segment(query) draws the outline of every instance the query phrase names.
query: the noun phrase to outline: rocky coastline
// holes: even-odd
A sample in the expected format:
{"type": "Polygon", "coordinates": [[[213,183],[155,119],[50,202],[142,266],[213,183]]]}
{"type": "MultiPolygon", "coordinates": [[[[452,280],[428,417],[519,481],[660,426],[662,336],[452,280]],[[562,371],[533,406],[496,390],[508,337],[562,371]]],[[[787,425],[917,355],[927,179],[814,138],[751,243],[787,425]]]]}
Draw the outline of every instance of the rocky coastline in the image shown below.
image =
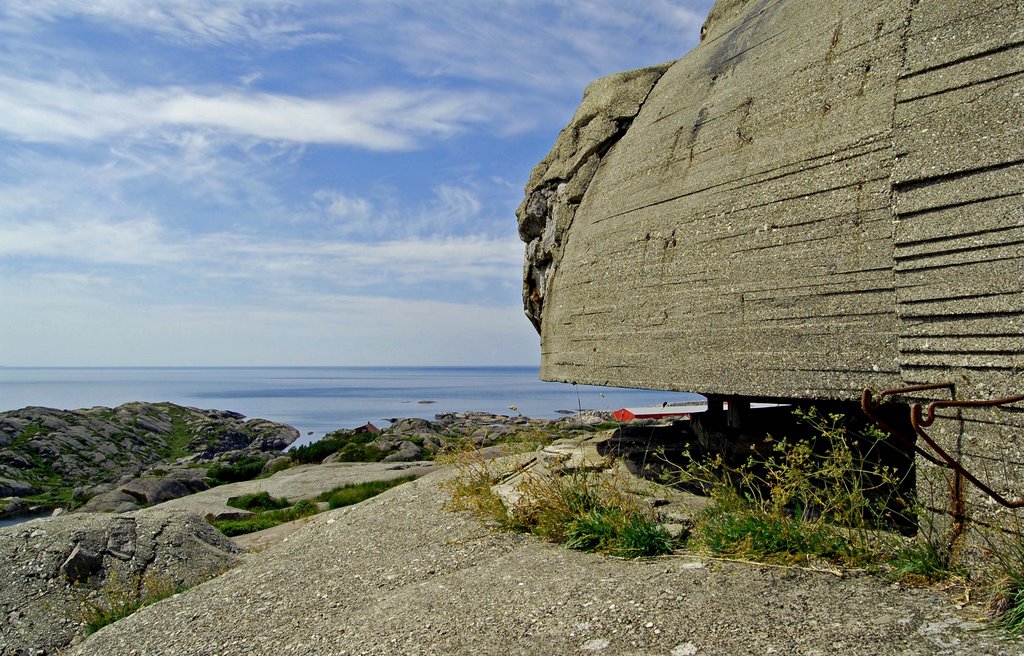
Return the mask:
{"type": "Polygon", "coordinates": [[[126,511],[205,489],[210,468],[247,463],[250,468],[260,468],[299,438],[298,430],[286,425],[261,419],[247,419],[241,414],[220,410],[204,410],[167,403],[133,402],[113,408],[100,407],[72,410],[30,407],[0,413],[0,516],[48,508],[75,509],[92,503],[89,509],[126,511]]]}
{"type": "MultiPolygon", "coordinates": [[[[73,512],[0,529],[0,567],[5,583],[0,599],[0,655],[103,654],[545,654],[554,653],[663,655],[731,653],[1015,654],[1019,646],[989,630],[976,603],[960,602],[948,591],[907,588],[861,573],[721,562],[691,553],[636,562],[576,552],[516,533],[494,532],[466,514],[448,510],[443,485],[454,469],[431,459],[448,447],[473,448],[480,458],[502,457],[507,443],[535,449],[518,454],[517,467],[573,466],[595,471],[615,460],[636,473],[640,461],[630,455],[646,453],[663,429],[645,421],[617,431],[596,414],[546,420],[468,412],[437,415],[434,420],[396,418],[384,432],[366,427],[326,435],[340,449],[309,464],[292,463],[267,477],[221,485],[126,512],[73,512]],[[411,475],[417,479],[357,505],[325,512],[242,538],[227,539],[208,523],[232,496],[259,491],[305,500],[337,485],[411,475]],[[170,586],[170,597],[87,635],[86,611],[128,587],[132,595],[155,582],[170,586]],[[378,462],[352,462],[340,454],[346,449],[372,453],[378,462]]],[[[649,502],[681,528],[698,508],[658,492],[649,502]]],[[[269,450],[267,465],[292,456],[269,450]]],[[[185,456],[146,467],[169,469],[185,456]]]]}

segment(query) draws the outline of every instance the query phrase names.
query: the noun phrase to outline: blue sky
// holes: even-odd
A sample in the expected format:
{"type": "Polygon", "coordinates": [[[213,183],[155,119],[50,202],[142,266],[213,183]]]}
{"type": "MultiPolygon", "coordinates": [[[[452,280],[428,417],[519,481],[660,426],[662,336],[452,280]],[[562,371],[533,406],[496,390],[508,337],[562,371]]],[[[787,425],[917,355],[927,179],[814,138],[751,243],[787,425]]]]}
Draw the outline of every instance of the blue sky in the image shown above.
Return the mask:
{"type": "Polygon", "coordinates": [[[205,0],[4,0],[0,13],[0,365],[43,366],[165,365],[478,365],[537,364],[540,344],[520,305],[522,254],[514,214],[530,169],[548,150],[576,107],[586,84],[601,75],[678,58],[694,46],[711,0],[522,0],[205,0]]]}

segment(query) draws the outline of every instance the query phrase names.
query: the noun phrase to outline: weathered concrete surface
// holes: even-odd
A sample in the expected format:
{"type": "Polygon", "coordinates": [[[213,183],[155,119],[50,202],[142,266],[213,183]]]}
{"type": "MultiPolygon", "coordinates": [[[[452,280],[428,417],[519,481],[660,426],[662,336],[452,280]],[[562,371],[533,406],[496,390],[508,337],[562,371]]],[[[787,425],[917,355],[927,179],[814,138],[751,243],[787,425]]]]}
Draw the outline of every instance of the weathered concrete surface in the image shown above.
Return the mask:
{"type": "MultiPolygon", "coordinates": [[[[700,392],[723,397],[856,400],[861,390],[949,382],[957,399],[989,399],[1024,393],[1024,16],[1017,0],[861,0],[841,2],[806,0],[719,0],[711,11],[700,45],[660,75],[627,128],[610,142],[583,190],[566,200],[549,191],[563,148],[559,144],[530,180],[518,219],[528,245],[524,284],[524,310],[542,330],[542,379],[567,382],[700,392]],[[546,256],[552,226],[559,246],[556,259],[546,256]]],[[[933,430],[943,447],[1003,495],[1024,496],[1024,411],[1019,403],[1002,409],[946,410],[933,430]]],[[[921,480],[930,504],[960,514],[993,516],[994,503],[969,484],[950,494],[951,477],[924,470],[921,480]]]]}
{"type": "Polygon", "coordinates": [[[946,377],[951,366],[991,380],[986,392],[1022,387],[1016,372],[1024,365],[1024,223],[1021,122],[1024,36],[1018,3],[1000,0],[978,2],[882,0],[850,2],[737,0],[716,3],[701,45],[665,71],[646,95],[635,81],[656,79],[644,70],[592,84],[576,117],[532,176],[519,214],[522,237],[527,241],[526,310],[541,325],[544,379],[755,396],[854,399],[861,389],[946,377]],[[595,96],[610,98],[616,85],[641,108],[590,171],[567,138],[593,126],[595,96]],[[548,240],[559,243],[561,266],[545,268],[548,240]],[[576,190],[558,195],[559,184],[576,190]]]}
{"type": "MultiPolygon", "coordinates": [[[[1024,393],[1024,16],[1017,0],[855,0],[719,0],[712,9],[701,45],[667,69],[650,91],[632,122],[601,158],[565,230],[555,232],[560,246],[558,267],[544,270],[546,232],[566,213],[567,202],[549,194],[545,230],[529,239],[524,287],[526,313],[540,325],[544,379],[607,385],[693,391],[722,396],[855,400],[863,388],[881,389],[919,383],[953,382],[957,399],[986,399],[1024,393]]],[[[1019,404],[1003,411],[947,412],[934,428],[944,447],[1009,497],[1024,494],[1023,412],[1019,404]]],[[[539,226],[536,200],[552,163],[545,159],[526,188],[533,210],[519,213],[520,225],[539,226]]],[[[948,481],[941,481],[935,505],[949,507],[948,481]]],[[[991,506],[975,492],[968,492],[967,506],[991,506]]]]}
{"type": "Polygon", "coordinates": [[[572,223],[576,210],[604,155],[627,130],[654,86],[671,64],[666,64],[612,75],[597,81],[587,87],[581,104],[569,125],[561,131],[551,152],[534,169],[527,187],[527,194],[517,211],[520,237],[528,245],[524,275],[524,304],[527,315],[539,330],[547,281],[554,273],[561,259],[564,238],[572,223]]]}

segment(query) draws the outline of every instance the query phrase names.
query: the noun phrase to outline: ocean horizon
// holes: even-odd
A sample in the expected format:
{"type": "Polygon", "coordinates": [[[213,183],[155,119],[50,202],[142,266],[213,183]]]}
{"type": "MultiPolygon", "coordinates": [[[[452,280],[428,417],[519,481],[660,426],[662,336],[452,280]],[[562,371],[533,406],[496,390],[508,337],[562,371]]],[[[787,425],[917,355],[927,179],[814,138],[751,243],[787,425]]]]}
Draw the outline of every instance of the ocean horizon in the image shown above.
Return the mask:
{"type": "Polygon", "coordinates": [[[332,431],[372,423],[384,428],[392,418],[415,417],[430,419],[442,412],[479,411],[549,419],[583,410],[612,411],[619,408],[683,402],[704,398],[697,394],[577,385],[540,381],[538,366],[332,367],[34,367],[0,366],[0,411],[39,406],[71,410],[96,406],[112,407],[133,401],[170,402],[187,406],[234,411],[251,418],[262,418],[291,425],[301,432],[298,444],[313,441],[332,431]]]}

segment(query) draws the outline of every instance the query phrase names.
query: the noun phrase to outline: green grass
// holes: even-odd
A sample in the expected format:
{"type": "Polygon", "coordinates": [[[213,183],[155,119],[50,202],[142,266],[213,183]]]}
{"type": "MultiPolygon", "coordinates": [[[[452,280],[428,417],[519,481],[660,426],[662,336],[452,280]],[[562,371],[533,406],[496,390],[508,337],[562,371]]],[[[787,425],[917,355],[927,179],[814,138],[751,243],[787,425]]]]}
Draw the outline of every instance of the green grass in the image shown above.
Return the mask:
{"type": "Polygon", "coordinates": [[[802,560],[809,555],[833,560],[860,561],[868,555],[855,543],[851,543],[840,533],[825,525],[792,518],[764,515],[752,509],[742,510],[733,508],[727,511],[713,509],[700,520],[696,534],[701,545],[713,553],[765,560],[789,562],[802,560]]]}
{"type": "Polygon", "coordinates": [[[399,485],[415,480],[416,476],[407,476],[399,478],[344,485],[323,493],[318,497],[319,501],[327,502],[332,510],[334,509],[358,503],[399,485]]]}
{"type": "Polygon", "coordinates": [[[1007,632],[1016,637],[1024,637],[1024,572],[1014,570],[1006,573],[1006,579],[998,595],[1000,608],[997,617],[997,621],[1007,632]]]}
{"type": "Polygon", "coordinates": [[[226,464],[217,464],[207,468],[207,480],[213,486],[236,482],[251,480],[258,477],[261,473],[265,464],[265,460],[252,456],[240,458],[236,463],[226,464]]]}
{"type": "Polygon", "coordinates": [[[891,569],[891,579],[910,581],[916,579],[926,582],[944,580],[954,574],[948,549],[931,539],[920,537],[899,548],[890,560],[888,564],[891,569]]]}
{"type": "Polygon", "coordinates": [[[131,585],[121,585],[115,580],[100,590],[99,599],[85,602],[82,607],[82,620],[85,625],[85,634],[91,634],[106,626],[124,618],[142,608],[167,598],[185,590],[186,586],[176,585],[173,580],[166,578],[148,577],[141,582],[141,586],[131,585]],[[140,587],[141,591],[136,590],[140,587]]]}
{"type": "Polygon", "coordinates": [[[303,500],[288,508],[277,510],[271,510],[259,512],[252,517],[242,519],[222,520],[216,520],[211,523],[226,536],[231,537],[263,530],[305,517],[317,514],[319,510],[314,502],[307,500],[303,500]]]}
{"type": "Polygon", "coordinates": [[[165,438],[169,449],[165,457],[178,458],[189,455],[189,451],[188,447],[195,438],[194,432],[190,429],[186,420],[186,413],[182,410],[171,407],[167,409],[172,421],[171,433],[165,438]]]}
{"type": "Polygon", "coordinates": [[[235,497],[231,497],[227,500],[226,505],[236,508],[256,512],[284,509],[292,505],[286,498],[275,498],[265,491],[262,492],[245,494],[235,497]]]}

